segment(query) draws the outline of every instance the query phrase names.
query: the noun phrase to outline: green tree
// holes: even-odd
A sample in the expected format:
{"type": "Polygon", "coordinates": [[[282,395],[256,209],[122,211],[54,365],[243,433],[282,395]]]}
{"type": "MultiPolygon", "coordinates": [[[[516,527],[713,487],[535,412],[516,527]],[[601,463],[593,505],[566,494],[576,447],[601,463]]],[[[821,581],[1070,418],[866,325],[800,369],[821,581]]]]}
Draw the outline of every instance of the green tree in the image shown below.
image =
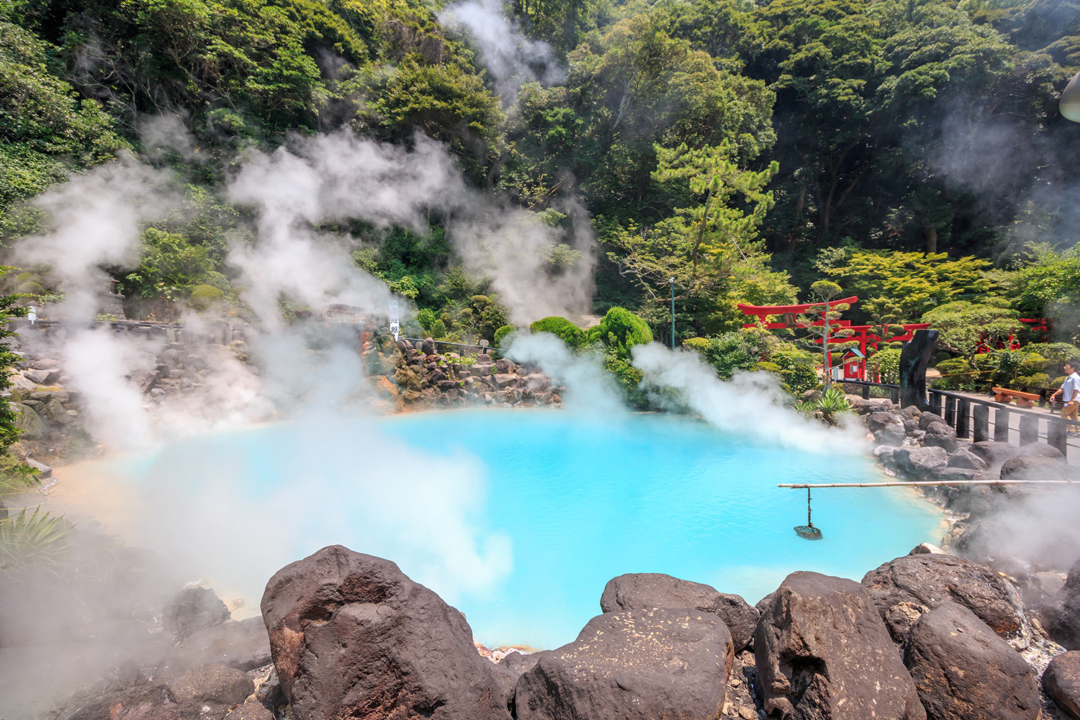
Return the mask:
{"type": "Polygon", "coordinates": [[[813,337],[821,339],[822,365],[825,370],[824,383],[826,390],[831,386],[831,376],[828,371],[830,367],[829,359],[832,352],[841,352],[858,344],[854,342],[830,342],[836,338],[850,337],[851,331],[837,328],[843,312],[851,308],[846,303],[832,303],[844,290],[832,281],[822,280],[813,284],[810,289],[811,293],[818,301],[810,305],[805,313],[796,318],[797,325],[813,337]]]}
{"type": "Polygon", "coordinates": [[[969,359],[973,358],[982,343],[993,343],[1006,339],[1023,326],[1017,321],[1018,313],[1010,307],[1006,299],[991,297],[985,298],[982,302],[962,301],[949,302],[925,313],[921,321],[931,324],[931,328],[939,331],[939,343],[944,349],[969,359]]]}
{"type": "Polygon", "coordinates": [[[917,317],[930,308],[955,300],[984,295],[994,286],[985,272],[991,267],[989,262],[969,256],[951,261],[946,253],[931,254],[927,253],[861,250],[852,253],[845,263],[828,271],[828,275],[842,280],[847,288],[861,298],[883,301],[895,308],[895,314],[904,317],[917,317]]]}

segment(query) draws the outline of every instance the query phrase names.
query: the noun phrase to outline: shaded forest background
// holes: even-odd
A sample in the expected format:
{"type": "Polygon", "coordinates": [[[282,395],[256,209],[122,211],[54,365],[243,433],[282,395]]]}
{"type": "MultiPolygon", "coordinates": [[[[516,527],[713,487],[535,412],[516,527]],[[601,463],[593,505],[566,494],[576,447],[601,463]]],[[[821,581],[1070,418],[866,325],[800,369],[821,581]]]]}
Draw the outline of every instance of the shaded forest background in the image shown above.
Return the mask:
{"type": "MultiPolygon", "coordinates": [[[[1016,316],[1051,317],[1059,339],[1075,341],[1080,302],[1080,259],[1073,248],[1080,204],[1080,127],[1059,117],[1057,96],[1080,65],[1080,3],[1075,0],[772,0],[657,0],[518,0],[499,8],[530,39],[551,49],[532,57],[531,73],[508,80],[465,29],[444,24],[446,7],[421,0],[0,0],[0,238],[6,244],[37,231],[45,220],[28,201],[66,178],[127,152],[173,172],[188,202],[144,233],[145,256],[139,267],[111,269],[124,295],[203,305],[237,299],[225,259],[230,243],[248,241],[250,216],[221,197],[224,181],[252,149],[270,150],[295,136],[343,130],[408,146],[420,132],[446,144],[474,186],[537,213],[544,222],[569,225],[568,202],[581,202],[591,218],[600,248],[593,313],[624,306],[646,320],[656,338],[668,343],[671,284],[677,299],[677,340],[718,336],[742,325],[735,304],[792,302],[823,278],[864,299],[846,318],[886,324],[917,321],[930,311],[967,326],[1013,328],[1016,316]]],[[[354,261],[418,304],[423,330],[445,337],[490,339],[508,321],[489,285],[461,268],[437,216],[426,233],[352,225],[339,229],[355,239],[354,261]]],[[[48,298],[48,281],[31,268],[19,276],[18,290],[48,298]]],[[[582,260],[569,246],[555,246],[549,260],[552,274],[582,260]]]]}

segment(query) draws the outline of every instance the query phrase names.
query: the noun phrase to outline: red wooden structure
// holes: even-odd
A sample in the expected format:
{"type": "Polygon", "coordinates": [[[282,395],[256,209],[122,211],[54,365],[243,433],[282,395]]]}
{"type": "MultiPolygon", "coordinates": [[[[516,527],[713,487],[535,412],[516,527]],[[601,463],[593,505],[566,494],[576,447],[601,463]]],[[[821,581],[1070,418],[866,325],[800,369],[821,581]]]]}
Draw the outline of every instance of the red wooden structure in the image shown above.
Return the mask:
{"type": "MultiPolygon", "coordinates": [[[[871,332],[873,325],[851,325],[850,321],[838,320],[835,325],[837,331],[845,331],[843,338],[830,331],[829,343],[858,341],[861,358],[849,358],[843,365],[843,375],[846,380],[866,380],[866,361],[869,349],[877,350],[880,342],[895,342],[912,340],[914,330],[929,328],[929,323],[912,323],[903,325],[904,332],[884,340],[871,332]]],[[[806,327],[806,323],[797,323],[795,316],[806,312],[813,307],[820,307],[825,303],[806,303],[808,304],[781,306],[759,306],[740,304],[736,306],[747,316],[758,318],[758,322],[745,324],[744,328],[763,327],[767,329],[795,329],[806,327]],[[770,316],[781,316],[783,321],[767,321],[770,316]]],[[[829,309],[841,304],[852,305],[859,301],[857,295],[847,298],[829,301],[829,309]]],[[[831,371],[833,361],[831,351],[825,372],[831,371]]],[[[822,327],[824,320],[818,320],[809,324],[822,327]]],[[[815,338],[814,342],[819,344],[823,343],[823,338],[815,338]]]]}

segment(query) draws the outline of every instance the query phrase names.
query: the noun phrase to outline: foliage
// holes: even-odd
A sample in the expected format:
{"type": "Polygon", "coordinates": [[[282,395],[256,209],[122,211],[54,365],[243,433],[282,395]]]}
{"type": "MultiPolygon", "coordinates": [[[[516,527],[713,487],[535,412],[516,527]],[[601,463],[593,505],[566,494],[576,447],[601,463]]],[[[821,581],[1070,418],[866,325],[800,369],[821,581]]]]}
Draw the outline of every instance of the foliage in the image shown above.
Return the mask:
{"type": "Polygon", "coordinates": [[[533,322],[530,326],[530,331],[534,333],[547,332],[555,335],[561,339],[570,347],[574,349],[580,348],[586,340],[586,332],[582,330],[565,318],[554,316],[533,322]]]}
{"type": "Polygon", "coordinates": [[[511,325],[504,325],[497,329],[494,334],[494,345],[497,347],[502,347],[505,338],[515,332],[516,332],[517,328],[511,325]]]}
{"type": "Polygon", "coordinates": [[[932,380],[933,387],[949,390],[970,389],[979,384],[979,373],[966,358],[951,358],[940,362],[935,366],[941,374],[941,378],[932,380]]]}
{"type": "Polygon", "coordinates": [[[1004,278],[1009,293],[1016,307],[1024,316],[1049,318],[1054,321],[1056,333],[1075,342],[1080,340],[1080,317],[1075,310],[1080,304],[1080,249],[1075,247],[1065,251],[1058,251],[1046,245],[1036,245],[1031,248],[1033,255],[1032,260],[1004,278]]]}
{"type": "Polygon", "coordinates": [[[646,344],[653,341],[653,335],[648,325],[638,317],[629,311],[619,307],[612,307],[605,315],[597,326],[589,330],[587,339],[591,342],[599,342],[603,344],[619,358],[626,359],[630,357],[630,352],[633,346],[639,344],[646,344]]]}
{"type": "Polygon", "coordinates": [[[886,303],[894,308],[892,315],[895,319],[917,317],[933,307],[955,300],[985,295],[992,285],[983,272],[991,266],[987,261],[969,257],[953,260],[949,259],[947,253],[932,254],[916,252],[857,251],[852,254],[842,266],[829,270],[829,275],[843,279],[849,292],[862,298],[886,303]]]}
{"type": "Polygon", "coordinates": [[[700,352],[707,363],[715,369],[718,377],[723,380],[729,380],[735,372],[754,370],[761,361],[768,356],[770,347],[777,341],[767,333],[754,329],[747,329],[739,331],[729,332],[712,338],[701,338],[686,342],[685,345],[700,352]]]}
{"type": "MultiPolygon", "coordinates": [[[[837,324],[843,313],[850,308],[846,303],[832,303],[843,291],[841,287],[832,281],[820,280],[811,285],[811,294],[817,298],[818,302],[812,303],[803,314],[796,319],[796,324],[814,338],[821,338],[822,366],[828,368],[830,354],[840,353],[851,347],[857,347],[856,341],[846,342],[841,338],[849,337],[852,331],[843,329],[837,324]]],[[[831,384],[831,377],[826,373],[824,383],[827,390],[831,384]]]]}
{"type": "Polygon", "coordinates": [[[891,348],[878,351],[867,360],[867,369],[871,374],[880,376],[880,381],[884,383],[895,384],[899,383],[899,365],[901,350],[891,348]]]}
{"type": "Polygon", "coordinates": [[[0,518],[0,574],[22,570],[31,564],[48,567],[57,565],[69,550],[69,540],[74,527],[62,517],[34,508],[31,513],[27,508],[0,518]]]}
{"type": "Polygon", "coordinates": [[[785,343],[778,343],[767,355],[768,362],[777,368],[776,372],[793,394],[797,396],[818,386],[819,380],[812,354],[785,343]]]}
{"type": "Polygon", "coordinates": [[[975,354],[983,342],[991,343],[1006,339],[1022,326],[1017,320],[1017,312],[1009,308],[1007,302],[999,298],[987,297],[982,303],[963,300],[946,303],[924,314],[922,320],[938,330],[940,346],[952,352],[969,358],[975,354]]]}
{"type": "MultiPolygon", "coordinates": [[[[119,285],[120,291],[130,297],[164,297],[168,299],[177,299],[188,294],[197,286],[213,286],[220,290],[229,285],[224,276],[214,270],[214,264],[206,247],[192,244],[182,235],[148,227],[142,235],[143,252],[140,264],[134,271],[125,275],[119,285]]],[[[205,300],[206,292],[201,293],[205,300]]]]}
{"type": "Polygon", "coordinates": [[[851,406],[844,393],[839,387],[828,387],[818,397],[796,404],[796,410],[810,416],[819,416],[830,425],[837,425],[842,414],[850,412],[851,406]]]}

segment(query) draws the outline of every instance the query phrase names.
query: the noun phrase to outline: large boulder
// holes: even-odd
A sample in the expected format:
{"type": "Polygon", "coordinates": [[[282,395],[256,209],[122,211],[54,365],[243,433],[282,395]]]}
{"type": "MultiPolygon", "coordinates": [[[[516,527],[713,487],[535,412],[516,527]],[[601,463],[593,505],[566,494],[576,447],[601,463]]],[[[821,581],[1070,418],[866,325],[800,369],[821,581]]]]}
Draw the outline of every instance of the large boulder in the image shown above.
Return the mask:
{"type": "Polygon", "coordinates": [[[1080,720],[1080,652],[1073,652],[1064,653],[1052,659],[1043,676],[1043,685],[1047,693],[1054,701],[1056,705],[1070,717],[1080,720]]]}
{"type": "Polygon", "coordinates": [[[910,629],[921,615],[947,602],[955,602],[968,608],[999,635],[1006,638],[1016,637],[1026,629],[1023,608],[1017,589],[993,569],[962,558],[949,555],[924,554],[904,556],[884,564],[867,574],[862,580],[892,636],[898,642],[904,641],[910,629]]]}
{"type": "Polygon", "coordinates": [[[515,707],[517,720],[542,720],[585,719],[656,720],[660,718],[679,718],[683,720],[715,720],[723,708],[726,685],[734,657],[731,635],[716,615],[683,608],[611,612],[591,619],[574,642],[542,655],[532,669],[522,675],[516,689],[515,707]]]}
{"type": "Polygon", "coordinates": [[[952,468],[969,469],[980,472],[988,470],[988,464],[983,458],[973,453],[965,448],[957,450],[950,455],[948,462],[948,467],[952,468]]]}
{"type": "Polygon", "coordinates": [[[865,421],[870,432],[876,432],[890,425],[897,424],[902,424],[900,417],[889,412],[883,411],[876,411],[867,415],[865,421]]]}
{"type": "Polygon", "coordinates": [[[948,451],[941,447],[903,447],[893,453],[892,458],[898,468],[907,476],[912,479],[919,480],[928,479],[947,467],[949,456],[948,451]]]}
{"type": "Polygon", "coordinates": [[[1020,448],[1005,442],[987,440],[973,443],[970,447],[971,452],[985,461],[989,469],[993,472],[997,472],[1003,463],[1019,454],[1020,448]]]}
{"type": "Polygon", "coordinates": [[[1080,651],[1080,559],[1070,569],[1064,586],[1040,611],[1042,624],[1053,639],[1068,650],[1080,651]]]}
{"type": "Polygon", "coordinates": [[[492,664],[475,651],[471,629],[462,614],[442,601],[434,592],[408,579],[394,563],[333,545],[280,570],[269,580],[261,605],[278,679],[296,717],[313,720],[360,716],[366,719],[424,717],[436,720],[508,720],[509,713],[492,664]]]}
{"type": "Polygon", "coordinates": [[[1032,456],[1020,456],[1009,459],[1001,465],[1000,476],[1001,480],[1065,480],[1076,479],[1076,471],[1066,460],[1044,456],[1034,455],[1032,456]]]}
{"type": "Polygon", "coordinates": [[[21,403],[13,402],[9,404],[16,413],[15,425],[20,432],[21,436],[30,440],[41,440],[48,434],[48,426],[42,418],[31,406],[21,403]]]}
{"type": "Polygon", "coordinates": [[[247,671],[268,665],[271,661],[270,645],[265,625],[259,616],[236,622],[230,621],[216,626],[208,627],[192,632],[181,642],[171,649],[161,663],[160,670],[175,671],[206,664],[216,663],[247,671]]]}
{"type": "Polygon", "coordinates": [[[178,639],[184,638],[199,630],[219,625],[229,619],[232,613],[211,589],[195,587],[182,589],[167,604],[163,612],[163,622],[166,628],[175,634],[178,639]]]}
{"type": "Polygon", "coordinates": [[[1036,720],[1041,714],[1040,695],[1033,670],[1018,653],[966,607],[947,601],[921,616],[909,632],[905,660],[930,720],[1036,720]]]}
{"type": "Polygon", "coordinates": [[[209,703],[232,707],[240,704],[255,691],[253,682],[244,672],[221,664],[213,664],[196,667],[167,682],[169,688],[177,702],[183,705],[191,705],[209,703]]]}
{"type": "Polygon", "coordinates": [[[600,602],[602,612],[658,608],[687,608],[715,614],[721,618],[731,633],[735,652],[739,652],[747,646],[751,640],[759,618],[759,612],[738,595],[721,593],[710,586],[657,573],[623,574],[609,581],[605,587],[600,602]]]}
{"type": "MultiPolygon", "coordinates": [[[[934,446],[943,448],[949,453],[955,452],[959,447],[956,430],[943,421],[929,423],[924,429],[925,434],[922,441],[924,447],[929,447],[934,446]]],[[[936,415],[931,415],[932,418],[936,418],[936,415]]]]}
{"type": "Polygon", "coordinates": [[[895,720],[913,720],[926,718],[913,682],[883,624],[871,597],[861,585],[852,581],[809,572],[795,572],[784,580],[761,618],[754,638],[759,690],[767,715],[793,720],[863,720],[874,717],[895,720]]]}

